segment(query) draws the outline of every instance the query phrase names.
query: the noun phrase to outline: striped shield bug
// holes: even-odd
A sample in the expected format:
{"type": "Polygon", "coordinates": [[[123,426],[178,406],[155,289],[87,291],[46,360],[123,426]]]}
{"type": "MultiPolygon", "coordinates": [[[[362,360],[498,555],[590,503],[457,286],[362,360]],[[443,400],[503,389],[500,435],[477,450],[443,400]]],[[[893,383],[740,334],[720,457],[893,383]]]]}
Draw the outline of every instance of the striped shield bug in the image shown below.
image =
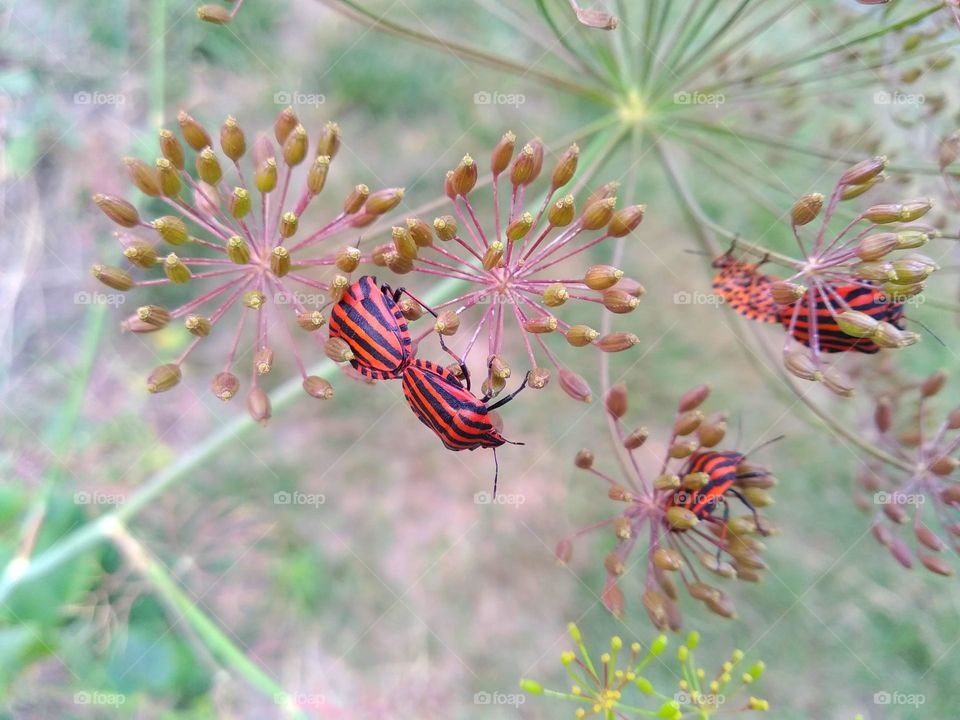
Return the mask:
{"type": "Polygon", "coordinates": [[[506,440],[494,426],[489,413],[508,403],[526,386],[529,374],[524,379],[519,388],[490,406],[485,405],[492,397],[488,394],[478,398],[470,392],[469,374],[461,361],[460,365],[466,381],[466,388],[456,375],[448,369],[431,361],[415,358],[403,373],[403,393],[411,408],[420,421],[434,432],[448,449],[456,451],[493,448],[495,462],[494,497],[497,489],[498,467],[495,448],[507,443],[519,445],[523,443],[506,440]]]}
{"type": "Polygon", "coordinates": [[[759,266],[763,263],[751,263],[737,260],[728,252],[716,259],[712,264],[718,271],[713,279],[712,286],[715,294],[724,299],[725,303],[734,311],[752,320],[767,323],[779,323],[778,308],[771,293],[772,278],[768,275],[759,272],[759,266]]]}
{"type": "Polygon", "coordinates": [[[340,338],[349,344],[354,356],[350,363],[360,374],[373,379],[399,379],[412,360],[412,342],[406,321],[397,303],[404,289],[393,290],[387,285],[378,286],[375,276],[363,276],[349,286],[339,301],[333,306],[330,319],[330,336],[340,338]]]}
{"type": "Polygon", "coordinates": [[[876,353],[882,348],[868,338],[854,337],[844,332],[838,324],[835,315],[840,310],[852,310],[864,313],[878,321],[884,321],[902,330],[904,317],[903,303],[891,302],[880,288],[860,285],[846,285],[817,291],[817,302],[814,309],[808,301],[800,300],[796,305],[779,305],[779,320],[798,342],[812,348],[815,333],[820,351],[831,353],[854,351],[869,354],[876,353]]]}

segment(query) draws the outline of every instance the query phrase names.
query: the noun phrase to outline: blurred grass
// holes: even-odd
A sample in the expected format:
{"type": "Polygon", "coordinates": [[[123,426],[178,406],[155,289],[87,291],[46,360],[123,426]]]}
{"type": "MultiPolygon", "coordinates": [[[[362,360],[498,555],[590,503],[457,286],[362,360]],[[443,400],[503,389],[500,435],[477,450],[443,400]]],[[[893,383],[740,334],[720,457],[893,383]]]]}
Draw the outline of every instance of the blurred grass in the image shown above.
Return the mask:
{"type": "MultiPolygon", "coordinates": [[[[565,623],[575,618],[596,647],[614,633],[645,642],[654,637],[639,608],[640,578],[626,578],[628,618],[617,623],[596,604],[611,538],[590,538],[577,546],[570,570],[552,563],[553,541],[614,511],[601,488],[572,468],[572,455],[582,445],[607,449],[602,407],[577,405],[552,388],[510,406],[508,430],[528,445],[500,453],[501,491],[525,494],[521,508],[475,506],[472,493],[488,489],[493,463],[485,453],[450,455],[412,422],[395,385],[372,388],[340,380],[334,403],[298,402],[263,431],[234,445],[142,515],[132,531],[162,558],[228,634],[283,686],[349,708],[361,698],[384,708],[378,717],[554,717],[568,709],[532,699],[520,708],[474,706],[474,692],[514,692],[521,674],[562,686],[558,653],[566,648],[565,623]],[[275,491],[325,494],[319,507],[274,505],[275,491]]],[[[7,422],[0,465],[11,482],[0,491],[0,564],[13,556],[24,515],[50,481],[53,493],[36,552],[101,510],[74,504],[76,491],[128,492],[239,411],[208,399],[203,361],[192,364],[186,384],[198,394],[144,398],[141,384],[153,351],[108,328],[100,340],[97,310],[71,303],[75,290],[90,287],[84,268],[114,247],[87,199],[95,189],[124,187],[119,157],[155,153],[151,100],[162,99],[168,125],[180,106],[213,125],[230,112],[249,128],[270,125],[276,92],[324,93],[324,105],[297,109],[314,126],[335,118],[346,130],[346,150],[328,192],[339,198],[352,183],[408,184],[411,207],[437,196],[443,172],[468,151],[481,157],[505,128],[551,140],[595,119],[596,110],[584,104],[358,28],[304,0],[278,9],[250,0],[233,27],[213,29],[193,21],[194,2],[166,1],[162,92],[157,92],[155,18],[136,3],[43,2],[9,7],[0,86],[4,96],[4,179],[7,200],[34,197],[43,210],[43,251],[11,306],[20,315],[10,345],[17,350],[2,395],[7,422]],[[474,106],[471,95],[482,90],[528,94],[520,108],[474,106]],[[77,106],[75,92],[123,92],[131,99],[119,107],[77,106]],[[85,375],[91,351],[83,337],[98,344],[91,376],[85,375]]],[[[641,335],[640,353],[612,357],[613,376],[631,388],[631,419],[662,430],[679,393],[700,381],[716,387],[709,408],[733,410],[747,440],[782,429],[789,437],[763,453],[782,481],[771,513],[783,534],[768,541],[771,572],[759,586],[734,589],[741,618],[724,622],[685,602],[686,624],[704,634],[702,655],[708,668],[738,645],[769,664],[759,694],[771,699],[777,719],[910,717],[872,704],[879,690],[926,694],[926,717],[953,717],[953,640],[960,631],[954,581],[899,569],[865,533],[868,524],[849,498],[859,459],[831,437],[813,429],[802,406],[774,401],[729,329],[739,320],[713,306],[657,307],[677,291],[704,288],[708,275],[691,236],[654,160],[622,153],[597,181],[641,163],[635,198],[649,204],[648,218],[626,251],[625,269],[649,288],[640,310],[614,324],[641,335]]],[[[113,552],[101,549],[78,559],[5,608],[0,635],[0,673],[8,717],[272,717],[278,707],[220,669],[154,593],[129,577],[93,602],[120,567],[113,552]],[[120,708],[77,705],[74,692],[125,693],[120,708]],[[115,627],[93,612],[130,599],[129,616],[115,627]]],[[[772,213],[705,172],[689,173],[709,215],[743,232],[774,226],[761,240],[786,250],[790,239],[772,213]]],[[[444,21],[494,51],[514,47],[502,24],[465,6],[444,8],[444,21]]],[[[795,195],[831,184],[800,162],[776,172],[797,183],[781,193],[769,167],[756,167],[783,209],[795,195]]],[[[928,339],[900,357],[911,372],[958,371],[957,356],[928,339]]],[[[958,347],[956,322],[930,306],[915,311],[952,348],[958,347]]],[[[564,348],[560,354],[599,387],[596,356],[564,348]]],[[[791,130],[793,142],[824,142],[813,121],[791,130]]],[[[955,277],[935,281],[939,296],[955,296],[955,277]]],[[[571,308],[570,318],[595,323],[587,308],[571,308]]],[[[124,309],[106,308],[109,326],[116,325],[124,309]]],[[[421,1],[410,12],[426,15],[430,5],[421,1]]],[[[935,181],[920,179],[917,195],[935,181]]]]}

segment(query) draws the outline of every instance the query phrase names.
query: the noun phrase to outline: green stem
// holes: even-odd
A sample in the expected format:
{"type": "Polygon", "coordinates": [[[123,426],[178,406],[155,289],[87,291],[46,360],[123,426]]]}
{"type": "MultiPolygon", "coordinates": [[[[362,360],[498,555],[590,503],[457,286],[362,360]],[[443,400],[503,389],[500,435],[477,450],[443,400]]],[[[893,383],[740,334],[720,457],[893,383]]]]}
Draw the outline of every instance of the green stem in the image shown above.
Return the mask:
{"type": "MultiPolygon", "coordinates": [[[[118,523],[113,526],[110,537],[132,567],[151,583],[172,611],[180,614],[171,625],[176,625],[182,619],[186,621],[218,661],[232,670],[257,690],[277,702],[291,695],[247,656],[197,605],[195,601],[186,594],[158,560],[151,555],[147,549],[130,534],[123,524],[118,523]]],[[[293,705],[285,704],[284,711],[287,716],[306,720],[307,715],[293,705]]]]}

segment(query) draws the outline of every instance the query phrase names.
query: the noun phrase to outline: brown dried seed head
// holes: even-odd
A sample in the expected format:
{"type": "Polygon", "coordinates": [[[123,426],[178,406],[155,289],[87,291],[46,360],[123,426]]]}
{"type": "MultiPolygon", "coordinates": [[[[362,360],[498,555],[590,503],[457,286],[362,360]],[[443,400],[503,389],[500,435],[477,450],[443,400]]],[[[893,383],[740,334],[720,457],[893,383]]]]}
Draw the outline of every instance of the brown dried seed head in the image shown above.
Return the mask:
{"type": "Polygon", "coordinates": [[[795,350],[785,355],[784,364],[787,370],[794,376],[805,380],[818,381],[822,379],[823,373],[806,351],[795,350]]]}
{"type": "Polygon", "coordinates": [[[844,185],[858,185],[869,181],[880,174],[886,168],[888,161],[886,156],[880,155],[862,161],[847,170],[840,178],[839,184],[844,185]]]}
{"type": "Polygon", "coordinates": [[[528,381],[528,386],[534,389],[543,389],[549,382],[551,375],[550,371],[545,368],[536,367],[531,370],[528,381]]]}
{"type": "Polygon", "coordinates": [[[606,395],[604,400],[607,411],[615,418],[620,419],[626,414],[628,407],[628,395],[626,387],[624,383],[619,383],[610,388],[606,395]]]}
{"type": "Polygon", "coordinates": [[[537,334],[544,334],[554,332],[558,326],[558,322],[557,318],[550,316],[542,316],[535,318],[526,320],[523,325],[524,329],[529,332],[537,334]]]}
{"type": "Polygon", "coordinates": [[[326,155],[318,155],[314,160],[308,172],[306,185],[310,193],[315,195],[321,192],[325,186],[325,183],[328,176],[330,163],[330,157],[326,155]]]}
{"type": "Polygon", "coordinates": [[[433,224],[434,230],[438,238],[442,241],[448,241],[454,239],[457,235],[457,223],[453,216],[448,215],[435,218],[433,224]]]}
{"type": "Polygon", "coordinates": [[[212,145],[212,141],[209,135],[202,125],[186,112],[180,111],[178,114],[178,123],[185,140],[190,147],[195,151],[199,152],[205,147],[212,145]]]}
{"type": "Polygon", "coordinates": [[[552,204],[548,212],[548,220],[551,226],[556,227],[565,227],[570,224],[574,220],[576,212],[574,199],[572,195],[567,195],[552,204]]]}
{"type": "Polygon", "coordinates": [[[131,181],[140,191],[149,196],[156,197],[162,193],[158,177],[155,169],[139,159],[131,157],[125,157],[124,162],[127,168],[131,181]]]}
{"type": "Polygon", "coordinates": [[[148,269],[154,266],[159,258],[155,248],[150,244],[144,241],[134,238],[129,241],[123,252],[124,257],[132,264],[140,268],[148,269]]]}
{"type": "Polygon", "coordinates": [[[946,476],[954,473],[960,464],[960,460],[954,457],[946,455],[941,455],[932,461],[929,466],[931,472],[940,476],[946,476]]]}
{"type": "Polygon", "coordinates": [[[565,336],[569,344],[576,347],[583,347],[592,343],[599,337],[599,332],[585,325],[574,325],[569,328],[565,336]]]}
{"type": "Polygon", "coordinates": [[[192,276],[191,272],[175,253],[171,253],[165,258],[164,265],[164,271],[172,283],[177,284],[183,284],[189,282],[192,276]]]}
{"type": "Polygon", "coordinates": [[[536,167],[536,152],[534,146],[529,143],[523,146],[520,152],[513,161],[511,169],[511,182],[514,186],[527,185],[535,179],[536,175],[535,171],[536,167]]]}
{"type": "Polygon", "coordinates": [[[161,328],[166,326],[169,322],[171,318],[169,311],[162,307],[157,305],[145,305],[138,308],[136,312],[137,319],[142,322],[155,328],[161,328]]]}
{"type": "Polygon", "coordinates": [[[642,446],[646,441],[649,436],[649,432],[646,427],[641,427],[629,433],[623,440],[624,447],[629,450],[634,450],[642,446]]]}
{"type": "Polygon", "coordinates": [[[211,384],[211,390],[216,397],[223,401],[227,401],[233,398],[239,390],[239,380],[235,375],[229,372],[220,372],[214,378],[211,384]]]}
{"type": "Polygon", "coordinates": [[[794,226],[803,226],[813,221],[819,214],[823,206],[824,196],[820,193],[809,193],[800,197],[794,204],[791,209],[791,221],[794,226]]]}
{"type": "Polygon", "coordinates": [[[376,191],[369,195],[365,205],[365,211],[370,214],[375,215],[380,215],[392,210],[402,201],[405,192],[405,188],[400,187],[398,188],[387,188],[376,191]]]}
{"type": "Polygon", "coordinates": [[[121,291],[126,291],[132,288],[135,283],[132,277],[125,271],[120,268],[100,264],[96,264],[91,267],[91,273],[95,278],[108,287],[121,291]]]}
{"type": "Polygon", "coordinates": [[[134,227],[139,224],[140,218],[136,209],[132,204],[121,198],[115,196],[102,194],[96,194],[92,197],[96,204],[106,216],[114,222],[125,227],[134,227]]]}
{"type": "Polygon", "coordinates": [[[451,188],[456,195],[465,196],[475,187],[478,176],[478,171],[477,164],[471,156],[468,154],[463,157],[458,165],[454,170],[451,180],[451,188]]]}
{"type": "Polygon", "coordinates": [[[303,388],[308,395],[317,399],[326,400],[332,398],[334,394],[334,390],[331,384],[326,380],[316,375],[312,375],[305,378],[303,382],[303,388]]]}
{"type": "Polygon", "coordinates": [[[212,326],[209,319],[199,315],[191,314],[186,317],[184,323],[187,330],[192,334],[198,337],[204,337],[208,336],[212,326]]]}
{"type": "Polygon", "coordinates": [[[658,476],[654,481],[654,487],[658,490],[678,490],[681,484],[681,480],[678,475],[669,473],[658,476]]]}
{"type": "Polygon", "coordinates": [[[147,390],[152,393],[158,393],[168,391],[180,382],[182,376],[179,366],[172,363],[157,366],[150,374],[147,379],[147,390]]]}
{"type": "Polygon", "coordinates": [[[317,143],[317,156],[326,156],[333,159],[337,153],[341,144],[341,131],[338,124],[329,120],[320,131],[317,143]]]}
{"type": "Polygon", "coordinates": [[[614,213],[608,225],[607,231],[610,236],[615,238],[624,237],[632,232],[637,228],[642,221],[645,215],[646,205],[638,204],[634,204],[626,207],[614,213]]]}
{"type": "Polygon", "coordinates": [[[651,623],[659,630],[666,630],[670,624],[667,605],[670,601],[660,593],[652,590],[648,590],[643,593],[642,602],[646,610],[651,623]]]}
{"type": "Polygon", "coordinates": [[[654,552],[653,559],[654,563],[659,569],[667,571],[679,571],[684,565],[682,556],[678,551],[668,548],[660,547],[654,552]]]}
{"type": "Polygon", "coordinates": [[[714,601],[718,599],[722,594],[719,589],[703,582],[697,582],[689,584],[688,591],[692,597],[703,602],[714,601]]]}
{"type": "Polygon", "coordinates": [[[551,179],[551,191],[555,191],[559,188],[567,184],[575,175],[578,163],[579,153],[579,147],[575,142],[562,154],[553,172],[551,179]]]}
{"type": "Polygon", "coordinates": [[[508,241],[515,242],[524,238],[529,232],[533,225],[534,219],[531,213],[525,212],[508,224],[505,234],[508,241]]]}
{"type": "Polygon", "coordinates": [[[159,146],[163,157],[169,161],[173,166],[179,170],[183,170],[185,166],[185,156],[182,146],[179,141],[173,133],[166,129],[159,130],[159,146]]]}
{"type": "Polygon", "coordinates": [[[594,460],[594,454],[591,450],[584,448],[579,451],[575,456],[574,463],[578,468],[584,469],[588,469],[592,467],[594,460]]]}
{"type": "Polygon", "coordinates": [[[696,451],[698,447],[698,443],[694,441],[676,442],[668,448],[668,454],[671,458],[680,459],[688,457],[696,451]]]}
{"type": "Polygon", "coordinates": [[[502,173],[508,167],[514,151],[516,140],[514,133],[507,131],[496,144],[491,155],[491,172],[495,177],[502,173]]]}
{"type": "Polygon", "coordinates": [[[610,265],[600,265],[592,265],[585,274],[583,281],[590,289],[600,291],[608,289],[614,286],[624,275],[623,271],[610,265]]]}
{"type": "Polygon", "coordinates": [[[316,310],[311,312],[302,312],[297,315],[297,324],[303,329],[309,332],[315,331],[322,327],[325,322],[325,318],[321,312],[316,310]]]}
{"type": "Polygon", "coordinates": [[[771,294],[775,302],[786,305],[791,305],[806,294],[807,290],[806,286],[784,281],[776,281],[771,284],[771,294]]]}
{"type": "Polygon", "coordinates": [[[942,370],[938,370],[925,379],[921,385],[921,395],[924,397],[930,397],[938,394],[945,384],[947,379],[946,373],[942,370]]]}
{"type": "Polygon", "coordinates": [[[610,353],[617,352],[621,352],[629,349],[639,343],[640,339],[636,334],[623,331],[611,332],[599,339],[597,346],[601,351],[610,353]]]}
{"type": "Polygon", "coordinates": [[[414,269],[414,265],[413,261],[401,256],[394,250],[386,256],[387,266],[393,273],[402,275],[409,273],[414,269]]]}
{"type": "Polygon", "coordinates": [[[542,293],[542,297],[544,304],[550,307],[557,307],[563,305],[569,297],[569,293],[565,285],[561,283],[555,283],[546,287],[542,293]]]}
{"type": "Polygon", "coordinates": [[[433,240],[432,234],[428,225],[423,221],[417,218],[409,217],[405,221],[408,229],[417,246],[421,248],[432,246],[433,240]]]}
{"type": "Polygon", "coordinates": [[[391,235],[393,243],[400,257],[409,260],[413,260],[417,258],[418,252],[418,247],[410,232],[406,227],[394,226],[391,231],[391,235]]]}
{"type": "Polygon", "coordinates": [[[482,260],[482,265],[484,269],[489,271],[499,266],[503,259],[505,248],[504,243],[498,240],[493,240],[485,251],[482,260]]]}
{"type": "Polygon", "coordinates": [[[221,129],[220,136],[221,147],[225,155],[231,160],[235,162],[239,160],[246,152],[246,140],[243,132],[235,118],[228,116],[225,121],[221,129]]]}
{"type": "Polygon", "coordinates": [[[343,208],[345,214],[352,214],[357,213],[363,208],[370,191],[367,185],[363,184],[357,184],[345,200],[343,208]]]}
{"type": "Polygon", "coordinates": [[[858,244],[855,249],[855,253],[861,260],[868,261],[872,261],[879,260],[898,248],[898,233],[887,232],[885,233],[878,233],[864,237],[858,244]]]}
{"type": "Polygon", "coordinates": [[[337,274],[330,283],[328,291],[329,299],[333,302],[339,302],[343,297],[350,284],[349,279],[343,275],[337,274]]]}
{"type": "Polygon", "coordinates": [[[614,288],[603,292],[602,300],[605,308],[610,311],[617,314],[625,314],[633,311],[639,305],[639,298],[621,289],[614,288]]]}
{"type": "Polygon", "coordinates": [[[272,414],[271,406],[269,398],[264,390],[260,387],[256,387],[247,395],[247,409],[253,420],[265,426],[272,414]]]}
{"type": "Polygon", "coordinates": [[[718,591],[718,595],[715,599],[705,600],[706,607],[716,614],[726,618],[735,618],[736,614],[732,599],[725,593],[718,591]]]}
{"type": "Polygon", "coordinates": [[[682,436],[690,434],[699,428],[704,418],[703,413],[698,410],[691,410],[681,413],[677,418],[674,425],[674,432],[678,435],[682,436]]]}
{"type": "Polygon", "coordinates": [[[563,367],[559,372],[559,382],[561,387],[567,395],[576,400],[587,403],[592,402],[592,392],[588,383],[583,377],[563,367]]]}
{"type": "Polygon", "coordinates": [[[713,423],[706,423],[701,425],[698,430],[698,436],[701,447],[709,448],[716,447],[723,439],[726,433],[727,425],[725,421],[713,423]]]}
{"type": "Polygon", "coordinates": [[[506,361],[500,355],[495,355],[490,359],[489,367],[491,374],[495,377],[501,379],[508,379],[511,375],[511,369],[506,361]]]}
{"type": "Polygon", "coordinates": [[[352,246],[344,246],[337,252],[335,264],[337,268],[344,273],[352,273],[359,266],[362,254],[358,247],[352,246]]]}
{"type": "Polygon", "coordinates": [[[324,349],[327,356],[332,360],[339,363],[348,362],[354,359],[355,355],[347,342],[341,338],[335,337],[331,337],[326,341],[324,349]]]}
{"type": "Polygon", "coordinates": [[[611,220],[613,216],[616,203],[616,197],[598,199],[586,207],[581,217],[582,226],[584,230],[597,230],[606,226],[611,220]]]}
{"type": "Polygon", "coordinates": [[[625,601],[623,592],[616,583],[609,583],[604,586],[601,595],[601,599],[606,610],[615,617],[619,618],[623,617],[625,601]]]}
{"type": "Polygon", "coordinates": [[[709,395],[711,391],[709,385],[699,385],[685,392],[681,397],[678,403],[678,412],[683,413],[698,408],[706,399],[709,395]]]}
{"type": "Polygon", "coordinates": [[[853,397],[855,390],[849,378],[843,373],[835,367],[831,366],[824,371],[822,379],[822,383],[832,392],[837,395],[843,397],[853,397]]]}
{"type": "Polygon", "coordinates": [[[617,181],[609,181],[590,194],[585,202],[585,206],[589,206],[596,201],[603,199],[614,198],[621,184],[617,181]]]}
{"type": "Polygon", "coordinates": [[[456,334],[460,325],[460,317],[455,311],[447,309],[440,312],[434,326],[435,331],[442,335],[449,336],[456,334]]]}

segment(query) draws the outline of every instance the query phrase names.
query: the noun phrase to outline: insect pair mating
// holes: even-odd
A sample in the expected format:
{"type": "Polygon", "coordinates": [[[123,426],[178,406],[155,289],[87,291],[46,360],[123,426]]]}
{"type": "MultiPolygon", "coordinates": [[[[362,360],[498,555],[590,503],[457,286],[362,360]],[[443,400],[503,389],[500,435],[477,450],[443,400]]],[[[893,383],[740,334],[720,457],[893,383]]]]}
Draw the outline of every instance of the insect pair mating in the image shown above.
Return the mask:
{"type": "Polygon", "coordinates": [[[393,289],[387,284],[379,286],[374,276],[363,276],[349,286],[331,311],[329,336],[346,341],[352,352],[351,365],[363,376],[373,379],[401,379],[405,399],[418,419],[435,433],[448,449],[456,451],[481,448],[493,448],[495,461],[494,496],[497,488],[498,471],[496,448],[506,443],[523,444],[506,440],[494,426],[490,413],[513,399],[526,385],[528,377],[524,378],[519,388],[490,406],[486,405],[493,393],[488,393],[479,398],[472,393],[469,372],[463,361],[439,337],[441,348],[455,359],[464,378],[464,383],[451,370],[436,363],[415,357],[406,320],[398,304],[402,295],[406,295],[436,317],[435,312],[403,288],[393,289]]]}

